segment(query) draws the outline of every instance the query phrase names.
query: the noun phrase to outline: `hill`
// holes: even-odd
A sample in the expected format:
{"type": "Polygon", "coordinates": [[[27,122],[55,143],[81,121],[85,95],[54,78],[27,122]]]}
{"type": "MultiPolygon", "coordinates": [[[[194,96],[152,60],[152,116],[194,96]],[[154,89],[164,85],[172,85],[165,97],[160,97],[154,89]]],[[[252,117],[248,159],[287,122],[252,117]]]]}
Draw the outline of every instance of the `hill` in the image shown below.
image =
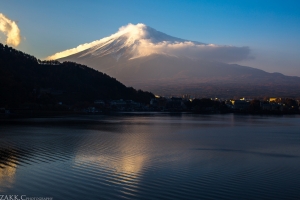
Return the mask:
{"type": "Polygon", "coordinates": [[[94,100],[111,100],[120,99],[131,100],[143,103],[149,103],[150,99],[154,97],[152,93],[142,91],[127,87],[115,79],[107,75],[96,70],[83,65],[71,62],[65,62],[61,63],[57,61],[41,61],[32,56],[19,51],[0,43],[0,107],[21,107],[26,104],[55,104],[59,102],[70,105],[82,102],[94,102],[94,100]]]}
{"type": "Polygon", "coordinates": [[[204,97],[222,97],[245,96],[251,97],[266,96],[280,96],[293,97],[300,96],[300,77],[285,76],[279,73],[269,73],[262,70],[250,67],[232,64],[240,60],[246,59],[250,51],[248,47],[221,46],[186,40],[167,35],[143,24],[134,25],[130,24],[128,26],[120,28],[118,32],[108,37],[89,43],[82,45],[72,49],[57,53],[50,57],[62,61],[72,61],[86,65],[115,77],[123,83],[127,85],[156,93],[162,95],[180,95],[188,93],[193,96],[204,97]]]}

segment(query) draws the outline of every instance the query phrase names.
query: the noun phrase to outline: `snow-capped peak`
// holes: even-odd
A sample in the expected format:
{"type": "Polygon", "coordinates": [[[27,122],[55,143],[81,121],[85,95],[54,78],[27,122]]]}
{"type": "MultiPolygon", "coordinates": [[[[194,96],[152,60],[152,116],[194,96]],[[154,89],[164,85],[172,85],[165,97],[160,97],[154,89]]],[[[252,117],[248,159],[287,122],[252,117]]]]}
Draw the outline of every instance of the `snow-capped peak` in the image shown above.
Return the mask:
{"type": "Polygon", "coordinates": [[[93,42],[80,45],[78,47],[57,53],[47,58],[48,59],[59,59],[64,58],[64,60],[73,59],[96,59],[105,57],[109,58],[113,58],[117,61],[124,59],[128,60],[151,55],[152,54],[159,54],[173,56],[182,56],[191,58],[213,60],[230,63],[242,60],[247,58],[250,51],[248,47],[238,47],[223,45],[206,44],[182,39],[168,35],[143,24],[140,23],[135,25],[129,24],[120,28],[115,34],[93,42]]]}
{"type": "Polygon", "coordinates": [[[126,26],[121,27],[117,33],[111,36],[120,36],[122,35],[127,37],[129,41],[143,40],[147,40],[152,43],[157,44],[155,43],[166,42],[182,42],[187,41],[182,39],[170,36],[164,33],[158,31],[150,27],[145,25],[145,24],[140,23],[136,25],[130,24],[129,24],[126,26]]]}
{"type": "MultiPolygon", "coordinates": [[[[167,35],[141,23],[135,24],[130,24],[123,26],[114,34],[108,37],[88,43],[80,45],[75,48],[67,50],[60,52],[48,57],[48,59],[57,59],[69,56],[75,54],[80,53],[79,57],[90,55],[97,56],[103,56],[111,54],[118,60],[121,56],[125,56],[129,59],[130,58],[156,53],[152,51],[145,51],[145,47],[148,47],[159,44],[170,44],[189,43],[189,41],[167,35]]],[[[197,42],[192,42],[198,44],[204,44],[197,42]]]]}

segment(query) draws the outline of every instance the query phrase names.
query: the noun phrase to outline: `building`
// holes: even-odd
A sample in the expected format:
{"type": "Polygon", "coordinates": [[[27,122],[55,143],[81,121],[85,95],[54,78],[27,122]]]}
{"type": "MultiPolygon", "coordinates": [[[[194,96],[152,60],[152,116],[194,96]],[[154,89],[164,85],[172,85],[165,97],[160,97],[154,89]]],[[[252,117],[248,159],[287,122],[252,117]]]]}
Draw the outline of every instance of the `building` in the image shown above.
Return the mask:
{"type": "Polygon", "coordinates": [[[185,105],[183,99],[178,97],[171,97],[167,103],[166,108],[170,110],[181,110],[185,108],[185,105]]]}
{"type": "Polygon", "coordinates": [[[269,102],[276,102],[281,101],[281,98],[273,97],[271,98],[269,98],[269,102]]]}
{"type": "Polygon", "coordinates": [[[95,104],[104,106],[105,104],[106,103],[102,100],[95,100],[94,103],[95,104]]]}
{"type": "Polygon", "coordinates": [[[111,106],[126,106],[126,101],[125,101],[122,99],[118,100],[114,100],[110,102],[111,106]]]}
{"type": "Polygon", "coordinates": [[[10,111],[4,108],[0,108],[0,114],[10,114],[10,111]]]}
{"type": "Polygon", "coordinates": [[[159,96],[150,100],[150,106],[157,109],[162,110],[166,109],[165,108],[167,103],[167,99],[163,97],[159,97],[159,96]]]}
{"type": "Polygon", "coordinates": [[[233,100],[231,101],[233,105],[233,109],[238,110],[247,110],[249,107],[250,103],[248,101],[240,100],[233,100]]]}

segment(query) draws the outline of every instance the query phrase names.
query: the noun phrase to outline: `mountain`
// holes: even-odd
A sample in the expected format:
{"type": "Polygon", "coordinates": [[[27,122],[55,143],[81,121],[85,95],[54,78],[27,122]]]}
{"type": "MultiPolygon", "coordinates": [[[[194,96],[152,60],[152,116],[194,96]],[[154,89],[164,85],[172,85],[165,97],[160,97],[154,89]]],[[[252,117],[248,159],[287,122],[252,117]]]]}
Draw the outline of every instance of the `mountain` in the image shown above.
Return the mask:
{"type": "Polygon", "coordinates": [[[179,95],[187,93],[197,96],[215,96],[222,97],[245,96],[300,96],[300,77],[285,76],[279,73],[268,73],[259,69],[228,63],[233,63],[248,58],[251,50],[247,47],[224,46],[186,40],[170,36],[143,24],[134,25],[130,24],[120,28],[118,32],[108,37],[90,43],[84,44],[72,49],[57,53],[49,57],[49,59],[57,59],[60,61],[73,61],[79,63],[84,64],[109,75],[115,77],[126,85],[148,90],[160,95],[179,95]]]}
{"type": "Polygon", "coordinates": [[[155,96],[148,92],[138,91],[132,88],[127,87],[114,78],[83,65],[71,62],[67,62],[61,63],[57,61],[41,61],[32,56],[16,50],[0,43],[0,107],[19,107],[25,105],[41,105],[56,104],[62,102],[68,105],[72,105],[83,102],[94,102],[94,100],[106,100],[125,99],[143,103],[149,103],[150,99],[155,96]]]}

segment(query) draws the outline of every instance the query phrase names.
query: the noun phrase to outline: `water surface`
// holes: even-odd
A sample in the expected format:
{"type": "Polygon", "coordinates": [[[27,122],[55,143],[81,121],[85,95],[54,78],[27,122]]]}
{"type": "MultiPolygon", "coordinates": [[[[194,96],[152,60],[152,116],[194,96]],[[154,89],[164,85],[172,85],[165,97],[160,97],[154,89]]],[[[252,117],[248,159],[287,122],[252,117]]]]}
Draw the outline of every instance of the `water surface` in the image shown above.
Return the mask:
{"type": "Polygon", "coordinates": [[[179,115],[157,114],[145,114],[110,116],[89,116],[33,119],[23,119],[1,122],[0,131],[0,194],[10,194],[25,195],[35,197],[53,197],[53,199],[229,199],[300,199],[300,116],[279,116],[217,115],[197,115],[185,114],[179,115]]]}

